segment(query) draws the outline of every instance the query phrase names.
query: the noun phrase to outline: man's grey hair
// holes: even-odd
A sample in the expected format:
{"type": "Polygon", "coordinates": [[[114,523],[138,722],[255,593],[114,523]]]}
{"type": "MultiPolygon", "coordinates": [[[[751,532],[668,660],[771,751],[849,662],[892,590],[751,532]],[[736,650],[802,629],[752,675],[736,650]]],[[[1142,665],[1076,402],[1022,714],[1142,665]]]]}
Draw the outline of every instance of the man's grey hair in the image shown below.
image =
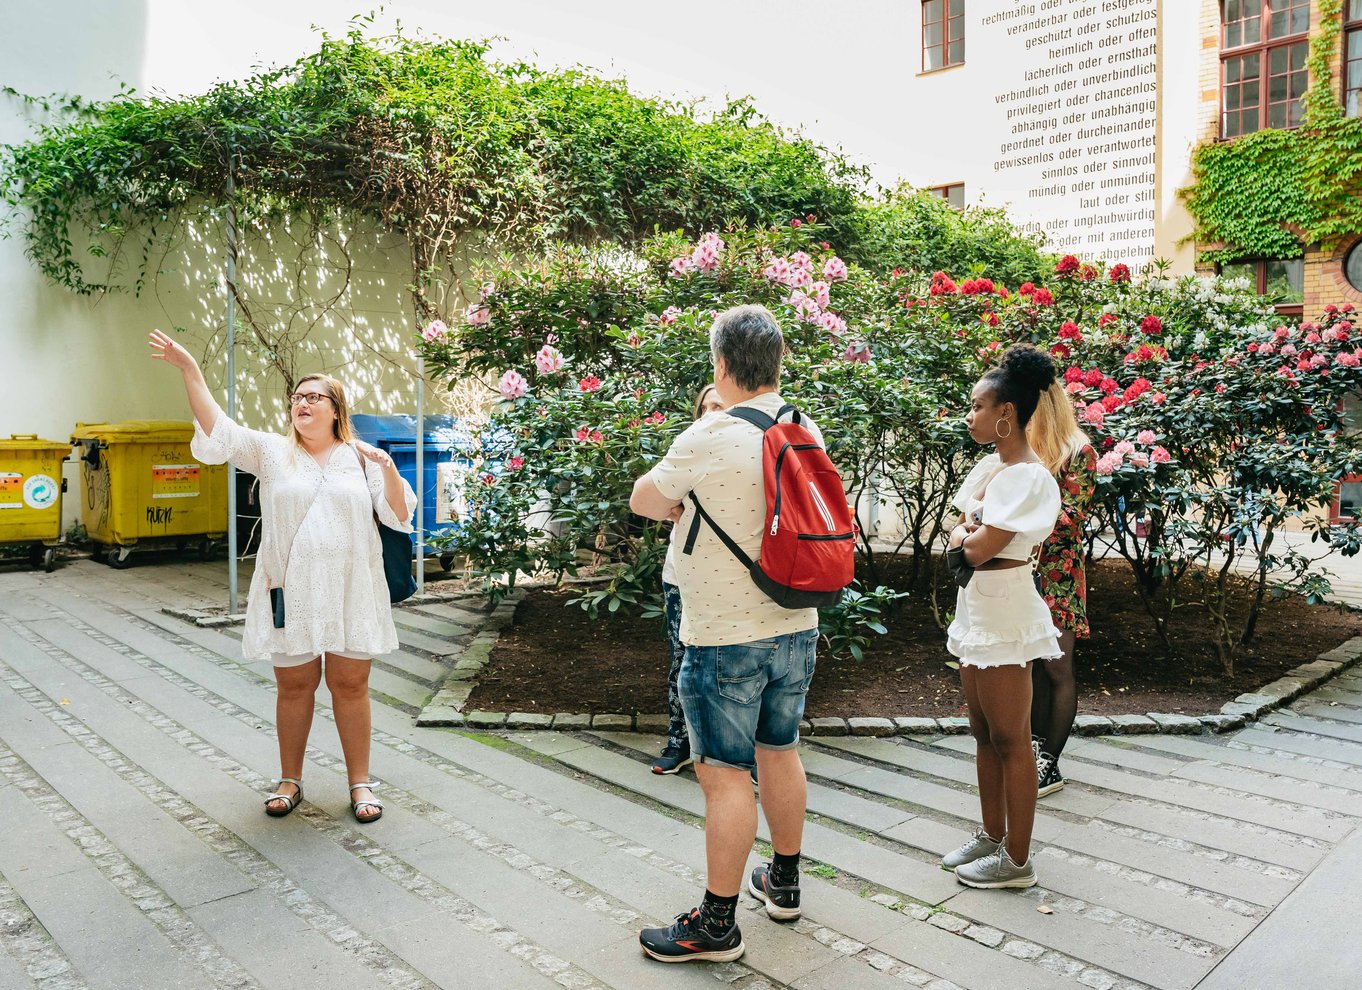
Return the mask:
{"type": "Polygon", "coordinates": [[[711,350],[715,361],[722,359],[729,375],[739,387],[749,392],[778,385],[784,351],[783,335],[775,318],[769,310],[759,305],[744,305],[728,309],[717,316],[710,330],[711,350]]]}

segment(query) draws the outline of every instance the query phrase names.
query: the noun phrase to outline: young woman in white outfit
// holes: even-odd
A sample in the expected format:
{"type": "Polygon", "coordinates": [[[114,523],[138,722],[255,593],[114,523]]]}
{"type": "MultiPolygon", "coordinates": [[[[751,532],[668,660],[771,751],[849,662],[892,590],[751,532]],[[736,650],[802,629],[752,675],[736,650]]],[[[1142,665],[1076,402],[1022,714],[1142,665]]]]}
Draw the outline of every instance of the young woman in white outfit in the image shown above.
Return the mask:
{"type": "Polygon", "coordinates": [[[197,429],[190,449],[202,463],[228,462],[261,479],[262,537],[248,599],[242,651],[246,660],[272,660],[278,689],[276,721],[282,771],[279,785],[266,801],[267,815],[285,817],[301,802],[303,761],[323,667],[349,778],[351,809],[357,820],[368,823],[382,816],[382,803],[374,797],[369,772],[371,723],[368,684],[371,657],[398,649],[375,518],[390,528],[410,533],[416,498],[386,452],[353,439],[343,386],[327,374],[303,378],[289,398],[291,429],[288,436],[246,429],[229,420],[213,398],[195,361],[185,348],[158,331],[150,335],[152,355],[181,371],[197,429]],[[282,589],[283,626],[277,626],[271,589],[282,589]]]}
{"type": "Polygon", "coordinates": [[[1055,380],[1054,365],[1049,355],[1027,343],[1008,347],[998,367],[985,374],[974,388],[966,423],[975,442],[997,447],[971,470],[953,503],[965,516],[950,536],[950,547],[963,547],[965,561],[976,573],[958,593],[955,617],[948,630],[948,650],[957,657],[977,751],[976,764],[983,825],[970,840],[942,860],[963,884],[980,888],[1029,887],[1038,882],[1030,858],[1030,842],[1037,797],[1035,765],[1030,740],[1031,660],[1061,656],[1059,632],[1034,584],[1031,562],[1037,549],[1053,530],[1060,508],[1060,493],[1055,479],[1029,446],[1026,427],[1042,392],[1055,380]]]}

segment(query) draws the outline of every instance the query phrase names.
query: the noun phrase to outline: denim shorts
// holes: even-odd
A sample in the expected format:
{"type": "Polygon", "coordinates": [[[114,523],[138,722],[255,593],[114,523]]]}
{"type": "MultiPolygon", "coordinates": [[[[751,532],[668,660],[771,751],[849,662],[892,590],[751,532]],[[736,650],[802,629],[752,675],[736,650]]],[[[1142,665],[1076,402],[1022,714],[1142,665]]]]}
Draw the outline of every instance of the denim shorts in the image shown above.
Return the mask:
{"type": "Polygon", "coordinates": [[[813,629],[766,639],[724,646],[686,646],[678,687],[687,722],[692,756],[699,763],[748,770],[755,766],[756,747],[774,750],[792,749],[799,743],[799,723],[804,713],[805,697],[815,669],[817,630],[813,629]]]}

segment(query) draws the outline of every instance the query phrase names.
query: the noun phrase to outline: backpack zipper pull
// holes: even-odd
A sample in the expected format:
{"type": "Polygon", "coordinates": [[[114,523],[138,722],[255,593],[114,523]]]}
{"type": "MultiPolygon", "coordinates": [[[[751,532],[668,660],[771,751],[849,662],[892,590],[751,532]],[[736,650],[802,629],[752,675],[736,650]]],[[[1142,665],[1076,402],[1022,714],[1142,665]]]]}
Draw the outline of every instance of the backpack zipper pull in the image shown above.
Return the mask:
{"type": "Polygon", "coordinates": [[[779,517],[779,513],[773,515],[772,523],[770,528],[769,535],[773,536],[777,535],[779,517]]]}

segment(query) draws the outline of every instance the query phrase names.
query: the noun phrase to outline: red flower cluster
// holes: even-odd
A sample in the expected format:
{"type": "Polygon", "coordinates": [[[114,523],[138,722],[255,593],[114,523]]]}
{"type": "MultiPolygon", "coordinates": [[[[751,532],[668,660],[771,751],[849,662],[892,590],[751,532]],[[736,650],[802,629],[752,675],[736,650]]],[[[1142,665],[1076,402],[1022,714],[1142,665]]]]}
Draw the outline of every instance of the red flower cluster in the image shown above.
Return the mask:
{"type": "Polygon", "coordinates": [[[1018,289],[1018,293],[1022,296],[1030,296],[1035,292],[1036,288],[1034,284],[1028,281],[1021,284],[1018,289]]]}
{"type": "Polygon", "coordinates": [[[1066,340],[1072,340],[1081,344],[1082,338],[1080,330],[1076,323],[1072,321],[1066,320],[1061,326],[1058,332],[1059,338],[1066,340]]]}
{"type": "Polygon", "coordinates": [[[1079,270],[1079,277],[1085,282],[1090,282],[1095,280],[1098,274],[1098,270],[1091,265],[1084,263],[1079,270]]]}
{"type": "Polygon", "coordinates": [[[1163,331],[1163,326],[1160,319],[1156,316],[1151,314],[1146,316],[1140,323],[1140,329],[1147,335],[1160,335],[1163,331]]]}
{"type": "Polygon", "coordinates": [[[929,290],[929,295],[934,296],[957,293],[958,289],[956,283],[947,275],[941,271],[937,271],[932,275],[929,290]]]}
{"type": "Polygon", "coordinates": [[[1068,345],[1060,341],[1051,347],[1050,352],[1053,357],[1062,360],[1067,360],[1071,355],[1071,351],[1068,345]]]}
{"type": "Polygon", "coordinates": [[[1122,263],[1118,263],[1110,269],[1108,276],[1111,282],[1129,282],[1131,279],[1131,272],[1128,266],[1122,263]]]}
{"type": "Polygon", "coordinates": [[[1119,318],[1113,313],[1104,313],[1099,319],[1098,324],[1100,328],[1105,328],[1117,322],[1119,318]]]}
{"type": "Polygon", "coordinates": [[[507,468],[512,471],[521,469],[524,465],[525,462],[523,457],[517,456],[513,456],[507,460],[507,468]]]}
{"type": "Polygon", "coordinates": [[[1148,379],[1142,378],[1137,378],[1133,383],[1124,390],[1122,397],[1126,404],[1132,403],[1142,395],[1148,392],[1152,389],[1152,384],[1148,379]]]}
{"type": "Polygon", "coordinates": [[[1079,260],[1073,255],[1064,255],[1055,266],[1055,273],[1059,276],[1067,276],[1079,270],[1080,266],[1079,260]]]}
{"type": "Polygon", "coordinates": [[[1038,306],[1048,306],[1053,304],[1055,300],[1053,294],[1046,288],[1042,287],[1036,289],[1032,295],[1032,301],[1038,306]]]}
{"type": "Polygon", "coordinates": [[[984,278],[977,279],[968,279],[959,286],[958,291],[964,295],[970,295],[989,294],[995,292],[995,286],[991,279],[984,278]]]}
{"type": "Polygon", "coordinates": [[[1125,364],[1142,363],[1156,360],[1163,361],[1167,359],[1167,350],[1163,346],[1142,344],[1124,356],[1125,364]]]}
{"type": "Polygon", "coordinates": [[[583,426],[578,429],[574,434],[575,438],[578,442],[600,442],[604,439],[602,433],[598,430],[591,430],[587,427],[583,426]]]}
{"type": "Polygon", "coordinates": [[[999,317],[995,312],[990,312],[981,315],[981,322],[993,327],[999,326],[1000,321],[999,317]]]}
{"type": "Polygon", "coordinates": [[[602,383],[600,379],[595,376],[589,375],[579,380],[579,391],[586,393],[590,393],[595,391],[600,388],[602,383]]]}

